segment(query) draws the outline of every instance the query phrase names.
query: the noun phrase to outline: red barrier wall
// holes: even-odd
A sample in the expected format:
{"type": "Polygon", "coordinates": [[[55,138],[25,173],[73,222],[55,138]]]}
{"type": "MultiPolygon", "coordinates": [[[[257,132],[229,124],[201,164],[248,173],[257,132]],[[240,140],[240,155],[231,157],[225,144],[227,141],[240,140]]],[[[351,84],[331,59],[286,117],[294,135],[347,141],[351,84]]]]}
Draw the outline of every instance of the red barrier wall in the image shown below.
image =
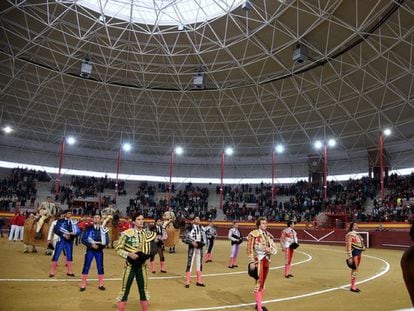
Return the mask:
{"type": "MultiPolygon", "coordinates": [[[[414,244],[409,235],[410,224],[406,223],[358,223],[359,232],[369,232],[369,246],[375,248],[388,248],[405,249],[414,244]],[[382,224],[384,231],[375,231],[382,224]]],[[[344,239],[347,231],[344,229],[315,229],[311,227],[307,228],[306,224],[299,223],[294,227],[298,235],[299,243],[308,243],[330,245],[345,245],[344,239]]],[[[232,226],[232,222],[215,221],[219,238],[226,239],[229,230],[232,226]]],[[[286,227],[286,223],[268,223],[268,230],[273,234],[277,241],[280,237],[281,231],[286,227]]],[[[248,233],[252,230],[256,228],[254,223],[240,222],[239,227],[243,237],[247,237],[248,233]]],[[[15,213],[10,213],[0,212],[0,217],[11,218],[15,213]]],[[[204,221],[203,225],[208,224],[204,221]]],[[[150,223],[152,220],[148,220],[150,223]]]]}
{"type": "MultiPolygon", "coordinates": [[[[407,229],[401,229],[401,226],[398,226],[394,229],[386,229],[389,231],[376,231],[369,228],[365,230],[364,226],[359,225],[359,232],[369,232],[369,247],[376,248],[390,248],[405,249],[414,244],[409,235],[408,225],[406,225],[407,229]]],[[[295,228],[298,235],[299,243],[307,243],[329,245],[345,245],[345,236],[348,230],[340,229],[307,229],[299,226],[295,228]]],[[[229,223],[216,223],[218,234],[220,238],[226,238],[231,224],[229,223]]],[[[281,232],[285,226],[284,224],[270,224],[268,230],[273,234],[277,241],[279,240],[281,232]]],[[[253,224],[241,223],[239,225],[239,229],[244,237],[247,237],[248,233],[256,227],[253,224]]],[[[366,239],[365,234],[361,235],[366,239]]],[[[372,227],[378,227],[378,224],[372,227]]]]}

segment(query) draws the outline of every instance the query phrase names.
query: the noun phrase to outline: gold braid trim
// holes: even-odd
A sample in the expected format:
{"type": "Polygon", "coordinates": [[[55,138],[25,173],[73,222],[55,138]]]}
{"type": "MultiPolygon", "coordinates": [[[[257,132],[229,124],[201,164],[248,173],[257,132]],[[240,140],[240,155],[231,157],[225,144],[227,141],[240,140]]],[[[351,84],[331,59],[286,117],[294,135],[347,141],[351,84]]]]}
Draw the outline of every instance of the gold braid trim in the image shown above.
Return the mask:
{"type": "Polygon", "coordinates": [[[258,231],[257,229],[250,232],[247,239],[247,249],[248,263],[256,263],[255,254],[254,248],[256,239],[260,234],[259,229],[258,231]]]}
{"type": "Polygon", "coordinates": [[[138,252],[142,252],[145,254],[150,254],[151,248],[151,244],[150,242],[156,239],[156,233],[145,229],[138,231],[135,229],[128,229],[122,233],[121,237],[118,244],[116,248],[116,252],[122,257],[126,259],[128,255],[128,253],[132,252],[134,253],[138,252]]]}

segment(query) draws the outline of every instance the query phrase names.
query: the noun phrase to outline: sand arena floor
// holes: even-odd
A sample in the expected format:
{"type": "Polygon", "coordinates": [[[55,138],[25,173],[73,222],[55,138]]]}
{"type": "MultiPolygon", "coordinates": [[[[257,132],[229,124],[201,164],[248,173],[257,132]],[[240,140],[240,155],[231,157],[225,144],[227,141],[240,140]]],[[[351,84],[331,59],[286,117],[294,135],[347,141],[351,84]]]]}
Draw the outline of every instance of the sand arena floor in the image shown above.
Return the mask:
{"type": "MultiPolygon", "coordinates": [[[[403,252],[399,250],[369,249],[364,253],[358,280],[361,293],[356,294],[349,291],[349,271],[345,266],[345,255],[344,248],[335,246],[302,244],[295,254],[292,270],[294,277],[289,279],[283,278],[283,255],[279,247],[278,254],[273,257],[264,295],[264,305],[270,310],[371,310],[393,310],[411,307],[410,300],[404,285],[399,262],[403,252]]],[[[4,237],[0,241],[0,310],[117,310],[116,300],[121,284],[120,278],[123,266],[123,259],[116,255],[113,249],[105,249],[105,291],[98,290],[95,263],[91,268],[87,288],[84,292],[79,292],[80,278],[85,247],[80,245],[74,247],[74,268],[75,278],[67,278],[63,261],[59,262],[56,278],[48,278],[51,257],[44,255],[44,248],[38,248],[39,252],[24,254],[22,242],[10,242],[4,237]]],[[[228,241],[218,240],[213,252],[213,262],[203,265],[203,278],[206,288],[195,287],[195,278],[189,289],[184,288],[184,274],[186,262],[186,246],[180,243],[175,254],[166,254],[166,274],[159,273],[158,257],[156,274],[149,273],[150,310],[254,310],[253,281],[247,274],[246,244],[242,243],[238,264],[239,268],[233,269],[227,268],[230,248],[228,241]]],[[[127,306],[127,310],[140,310],[136,286],[134,283],[127,306]]]]}

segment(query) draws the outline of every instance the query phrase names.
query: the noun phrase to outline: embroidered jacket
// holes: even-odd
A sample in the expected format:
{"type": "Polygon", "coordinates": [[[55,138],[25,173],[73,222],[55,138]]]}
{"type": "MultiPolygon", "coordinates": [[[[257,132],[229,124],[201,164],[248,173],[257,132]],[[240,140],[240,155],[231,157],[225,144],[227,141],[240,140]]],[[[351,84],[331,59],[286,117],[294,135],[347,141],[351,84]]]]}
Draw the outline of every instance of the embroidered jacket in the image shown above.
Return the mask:
{"type": "Polygon", "coordinates": [[[271,255],[275,255],[277,252],[277,248],[274,242],[274,238],[272,234],[267,231],[262,231],[261,229],[257,229],[250,232],[247,239],[247,247],[248,263],[256,263],[266,257],[269,259],[271,255]]]}

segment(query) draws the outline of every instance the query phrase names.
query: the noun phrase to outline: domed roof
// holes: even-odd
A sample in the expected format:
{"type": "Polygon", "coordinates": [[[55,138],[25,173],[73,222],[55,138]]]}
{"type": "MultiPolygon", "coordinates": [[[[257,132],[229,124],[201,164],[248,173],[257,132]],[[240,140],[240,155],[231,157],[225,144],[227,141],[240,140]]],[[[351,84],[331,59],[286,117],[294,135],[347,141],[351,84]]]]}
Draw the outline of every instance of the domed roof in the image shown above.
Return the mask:
{"type": "MultiPolygon", "coordinates": [[[[118,149],[119,141],[128,141],[134,146],[135,156],[145,162],[167,161],[171,146],[178,144],[183,147],[190,162],[201,165],[216,162],[224,147],[230,145],[235,149],[237,164],[268,164],[273,147],[279,143],[285,145],[285,153],[278,161],[292,165],[306,162],[309,154],[315,153],[313,146],[314,140],[335,138],[337,145],[330,153],[330,168],[338,173],[367,170],[367,150],[378,148],[379,131],[386,127],[392,128],[392,135],[385,140],[385,148],[394,168],[414,167],[413,49],[414,3],[410,1],[366,0],[362,1],[298,0],[272,0],[226,1],[214,0],[213,4],[226,12],[197,19],[175,19],[177,23],[138,19],[140,1],[108,1],[132,9],[130,18],[112,6],[110,11],[107,1],[23,1],[1,1],[0,68],[1,125],[9,124],[16,129],[12,136],[2,136],[1,146],[54,152],[62,136],[70,134],[77,137],[80,151],[70,150],[72,154],[104,156],[118,149]]],[[[184,3],[199,3],[198,15],[206,13],[207,1],[161,1],[149,1],[158,5],[154,16],[171,15],[171,8],[185,9],[184,3]]]]}

